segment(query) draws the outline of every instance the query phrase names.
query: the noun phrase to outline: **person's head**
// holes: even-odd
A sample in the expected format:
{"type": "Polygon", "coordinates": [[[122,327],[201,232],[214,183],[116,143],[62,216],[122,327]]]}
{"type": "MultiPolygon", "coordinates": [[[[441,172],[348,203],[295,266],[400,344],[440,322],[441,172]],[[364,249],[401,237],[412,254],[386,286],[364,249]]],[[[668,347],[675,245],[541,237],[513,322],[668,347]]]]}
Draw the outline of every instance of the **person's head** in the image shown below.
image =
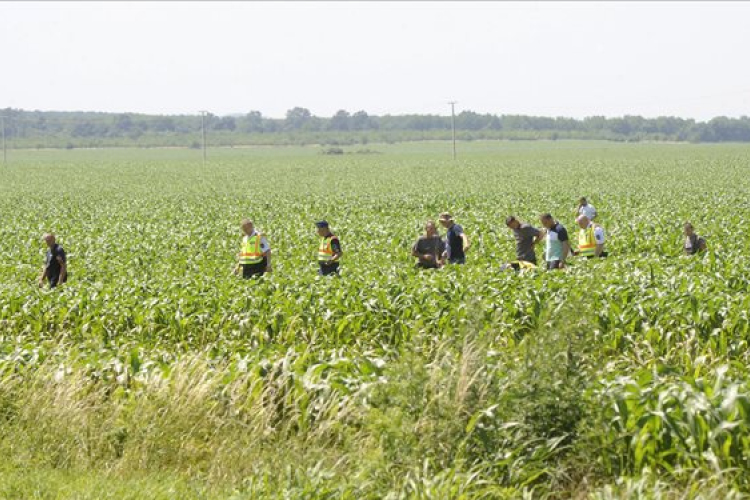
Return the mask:
{"type": "Polygon", "coordinates": [[[251,235],[254,229],[254,224],[252,220],[248,219],[243,219],[241,223],[241,226],[243,231],[247,236],[251,235]]]}
{"type": "Polygon", "coordinates": [[[520,221],[513,215],[511,215],[507,217],[505,222],[507,227],[514,230],[518,229],[521,225],[520,221]]]}
{"type": "Polygon", "coordinates": [[[454,220],[452,215],[446,212],[442,213],[441,213],[439,218],[439,222],[443,227],[448,228],[452,227],[454,223],[454,220]]]}
{"type": "Polygon", "coordinates": [[[330,232],[330,228],[328,222],[324,220],[315,223],[317,230],[317,234],[322,237],[327,236],[330,232]]]}
{"type": "Polygon", "coordinates": [[[686,222],[684,225],[684,232],[685,236],[691,236],[694,234],[694,230],[693,226],[690,222],[686,222]]]}
{"type": "Polygon", "coordinates": [[[47,233],[43,235],[43,239],[47,245],[48,247],[52,248],[55,246],[56,240],[55,235],[51,233],[47,233]]]}
{"type": "Polygon", "coordinates": [[[590,221],[588,217],[584,215],[581,215],[576,218],[576,222],[580,228],[584,229],[588,227],[590,223],[590,221]]]}
{"type": "Polygon", "coordinates": [[[579,200],[579,206],[587,206],[587,199],[585,197],[581,197],[579,200]]]}
{"type": "Polygon", "coordinates": [[[432,220],[427,220],[424,227],[426,236],[430,237],[434,236],[438,234],[437,228],[435,222],[432,220]]]}
{"type": "Polygon", "coordinates": [[[545,213],[540,216],[540,220],[542,225],[547,229],[550,229],[554,227],[555,223],[554,219],[550,213],[545,213]]]}

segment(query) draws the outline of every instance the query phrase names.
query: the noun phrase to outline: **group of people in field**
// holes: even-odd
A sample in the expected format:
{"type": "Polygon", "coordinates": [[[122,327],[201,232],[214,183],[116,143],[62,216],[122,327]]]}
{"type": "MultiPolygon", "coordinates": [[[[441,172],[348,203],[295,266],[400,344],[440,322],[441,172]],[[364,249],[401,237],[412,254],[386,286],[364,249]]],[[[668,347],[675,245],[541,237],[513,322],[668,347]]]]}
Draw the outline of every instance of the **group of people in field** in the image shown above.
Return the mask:
{"type": "MultiPolygon", "coordinates": [[[[548,270],[565,268],[567,257],[572,255],[590,259],[606,257],[604,228],[596,222],[597,210],[582,197],[578,204],[576,222],[579,228],[576,249],[572,249],[567,229],[548,212],[540,216],[541,229],[521,221],[514,215],[507,216],[505,225],[513,232],[516,244],[516,260],[503,265],[500,269],[520,271],[536,268],[538,264],[535,248],[542,240],[546,242],[544,253],[544,265],[548,270]]],[[[425,233],[420,236],[411,249],[411,255],[417,259],[416,267],[426,269],[437,269],[449,264],[464,264],[471,245],[468,236],[450,213],[441,213],[437,222],[446,230],[446,238],[441,237],[434,221],[428,220],[425,224],[425,233]]],[[[234,273],[247,279],[261,276],[272,271],[271,247],[265,235],[257,230],[252,220],[244,219],[241,223],[243,236],[234,273]]],[[[316,256],[319,274],[323,276],[339,274],[343,252],[340,240],[331,230],[328,221],[322,220],[315,223],[319,240],[316,256]]],[[[39,279],[40,288],[47,282],[52,289],[66,282],[68,275],[66,252],[57,242],[54,234],[48,233],[43,238],[48,248],[43,269],[39,279]]],[[[684,253],[690,255],[705,251],[707,247],[705,239],[695,233],[692,223],[684,223],[684,253]]]]}
{"type": "MultiPolygon", "coordinates": [[[[575,220],[578,227],[577,247],[574,249],[571,245],[567,229],[549,213],[545,213],[540,216],[541,229],[524,222],[513,215],[508,216],[505,221],[506,227],[512,231],[516,242],[516,260],[503,264],[500,269],[520,271],[535,268],[539,265],[535,249],[538,244],[545,240],[544,259],[544,267],[549,270],[563,269],[569,256],[576,256],[589,259],[606,257],[608,253],[604,249],[606,237],[604,228],[596,222],[597,212],[594,206],[582,196],[576,210],[577,216],[575,220]]],[[[440,235],[436,223],[431,220],[426,221],[424,234],[413,245],[411,253],[417,260],[416,266],[425,269],[433,269],[440,268],[449,263],[462,264],[466,262],[466,254],[470,247],[469,239],[450,214],[442,213],[437,221],[448,231],[445,239],[440,235]]],[[[705,239],[695,234],[692,224],[688,222],[684,224],[685,241],[683,250],[686,255],[690,255],[705,251],[707,247],[705,239]]]]}

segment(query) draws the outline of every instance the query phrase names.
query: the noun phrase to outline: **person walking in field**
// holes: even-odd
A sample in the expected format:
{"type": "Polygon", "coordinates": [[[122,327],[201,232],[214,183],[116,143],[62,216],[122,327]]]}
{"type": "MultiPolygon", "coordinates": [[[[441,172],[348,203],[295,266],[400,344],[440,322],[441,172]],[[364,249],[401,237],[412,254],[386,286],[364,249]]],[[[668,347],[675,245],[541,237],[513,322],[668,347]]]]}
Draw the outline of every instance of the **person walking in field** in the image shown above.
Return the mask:
{"type": "Polygon", "coordinates": [[[683,250],[685,255],[694,255],[707,250],[707,244],[704,238],[697,235],[694,231],[694,226],[689,222],[684,223],[684,230],[685,240],[683,250]]]}
{"type": "Polygon", "coordinates": [[[589,203],[585,197],[581,197],[577,209],[577,215],[584,215],[591,221],[595,220],[596,216],[597,216],[597,212],[594,206],[589,203]]]}
{"type": "Polygon", "coordinates": [[[578,237],[578,250],[573,254],[587,258],[602,257],[606,257],[608,253],[604,251],[605,237],[604,229],[599,225],[593,222],[586,215],[579,215],[576,221],[580,229],[578,237]]]}
{"type": "Polygon", "coordinates": [[[335,274],[338,275],[340,267],[340,260],[343,253],[339,238],[332,233],[328,222],[323,220],[316,223],[317,232],[320,239],[320,243],[318,249],[317,258],[319,265],[319,275],[324,276],[335,274]]]}
{"type": "Polygon", "coordinates": [[[241,223],[241,227],[244,234],[241,245],[241,249],[238,255],[238,263],[234,271],[236,275],[242,270],[242,277],[245,279],[261,276],[272,271],[271,260],[271,249],[268,241],[266,237],[255,229],[253,221],[245,218],[241,223]]]}
{"type": "Polygon", "coordinates": [[[543,236],[542,232],[529,224],[520,222],[513,214],[506,218],[506,226],[513,231],[516,242],[516,256],[518,261],[523,261],[531,263],[536,266],[537,260],[534,247],[542,240],[543,236]]]}
{"type": "Polygon", "coordinates": [[[565,227],[553,218],[551,214],[547,213],[540,216],[540,222],[546,231],[545,238],[546,242],[545,255],[546,266],[548,270],[564,268],[566,259],[571,252],[570,243],[567,231],[565,227]]]}
{"type": "Polygon", "coordinates": [[[470,248],[470,242],[462,227],[455,222],[451,214],[443,212],[439,217],[439,222],[443,227],[447,229],[446,242],[446,249],[443,257],[451,264],[465,264],[466,260],[466,254],[470,248]]]}
{"type": "Polygon", "coordinates": [[[412,248],[411,254],[418,259],[416,267],[426,269],[434,269],[442,267],[445,261],[447,246],[445,242],[440,236],[438,232],[434,221],[428,220],[425,224],[425,231],[424,235],[420,236],[412,248]]]}
{"type": "Polygon", "coordinates": [[[65,251],[60,245],[56,243],[56,239],[55,235],[51,233],[47,233],[42,237],[48,248],[45,258],[45,263],[41,274],[38,280],[38,286],[42,288],[46,279],[49,283],[50,290],[66,282],[68,274],[67,269],[67,260],[65,251]]]}

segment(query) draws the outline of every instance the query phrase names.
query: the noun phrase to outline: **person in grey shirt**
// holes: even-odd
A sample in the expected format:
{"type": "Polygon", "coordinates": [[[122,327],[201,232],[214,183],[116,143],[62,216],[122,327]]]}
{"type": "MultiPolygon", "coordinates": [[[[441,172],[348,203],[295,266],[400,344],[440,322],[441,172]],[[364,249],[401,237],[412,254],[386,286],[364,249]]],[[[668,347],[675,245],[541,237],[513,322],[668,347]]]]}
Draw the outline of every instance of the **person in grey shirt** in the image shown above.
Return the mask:
{"type": "Polygon", "coordinates": [[[446,252],[446,242],[440,236],[438,232],[434,221],[428,220],[425,224],[425,234],[420,236],[412,248],[412,255],[418,258],[417,267],[428,269],[433,269],[442,267],[444,263],[444,255],[446,252]]]}
{"type": "Polygon", "coordinates": [[[538,229],[526,223],[520,221],[512,215],[506,218],[506,226],[513,231],[516,242],[516,252],[517,260],[522,261],[529,262],[536,265],[537,260],[534,248],[543,238],[543,233],[538,229]]]}

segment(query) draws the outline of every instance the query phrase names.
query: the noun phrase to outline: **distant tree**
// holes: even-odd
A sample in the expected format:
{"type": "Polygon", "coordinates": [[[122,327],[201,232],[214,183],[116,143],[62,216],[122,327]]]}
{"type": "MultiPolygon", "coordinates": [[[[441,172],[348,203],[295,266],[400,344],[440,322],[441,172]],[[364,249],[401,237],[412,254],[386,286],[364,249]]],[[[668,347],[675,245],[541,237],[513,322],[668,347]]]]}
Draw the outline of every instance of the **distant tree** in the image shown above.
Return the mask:
{"type": "Polygon", "coordinates": [[[132,130],[133,126],[133,121],[131,116],[127,114],[121,114],[115,116],[113,122],[113,132],[117,134],[122,135],[126,134],[132,130]]]}
{"type": "Polygon", "coordinates": [[[85,121],[76,124],[73,128],[71,135],[74,137],[92,137],[97,135],[100,131],[96,124],[90,121],[85,121]]]}
{"type": "Polygon", "coordinates": [[[351,118],[351,128],[354,130],[363,130],[374,129],[378,127],[374,119],[371,118],[365,110],[361,110],[354,113],[351,118]]]}
{"type": "Polygon", "coordinates": [[[286,112],[285,128],[289,130],[301,130],[312,118],[312,114],[307,108],[295,107],[286,112]]]}
{"type": "Polygon", "coordinates": [[[225,116],[213,121],[212,125],[212,129],[217,131],[221,130],[234,131],[236,128],[236,122],[234,117],[229,116],[225,116]]]}
{"type": "Polygon", "coordinates": [[[350,130],[351,126],[351,116],[347,111],[343,110],[339,110],[334,114],[329,123],[329,129],[334,130],[341,131],[350,130]]]}
{"type": "Polygon", "coordinates": [[[151,127],[154,131],[159,132],[174,132],[176,128],[174,119],[170,117],[159,117],[153,121],[151,127]]]}
{"type": "Polygon", "coordinates": [[[250,111],[244,118],[241,129],[246,132],[255,133],[264,131],[264,120],[262,115],[260,111],[250,111]]]}

